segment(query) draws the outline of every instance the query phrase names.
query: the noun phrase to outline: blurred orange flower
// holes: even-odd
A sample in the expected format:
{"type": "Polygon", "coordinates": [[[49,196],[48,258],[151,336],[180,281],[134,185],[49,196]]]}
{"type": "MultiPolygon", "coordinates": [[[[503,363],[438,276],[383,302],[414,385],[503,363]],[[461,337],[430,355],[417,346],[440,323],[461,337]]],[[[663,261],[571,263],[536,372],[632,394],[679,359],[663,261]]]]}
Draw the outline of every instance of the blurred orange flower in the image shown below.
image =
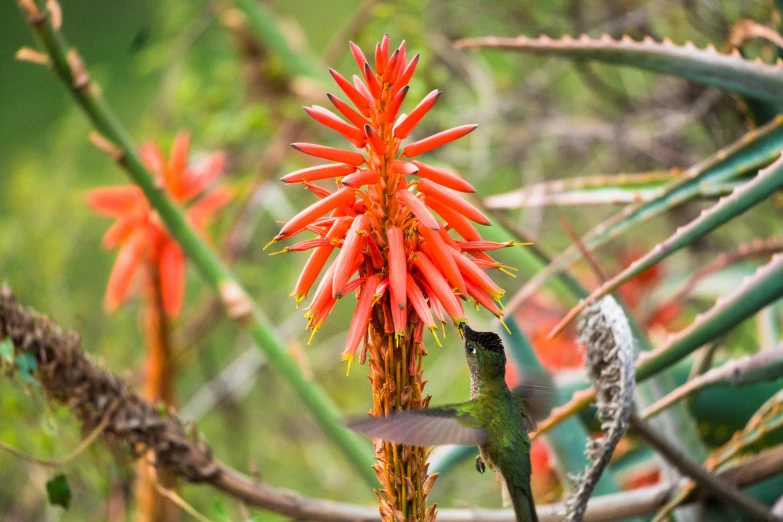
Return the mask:
{"type": "MultiPolygon", "coordinates": [[[[168,316],[175,317],[181,312],[184,294],[185,274],[185,257],[177,242],[170,237],[163,224],[149,204],[140,188],[133,184],[93,189],[87,193],[87,203],[98,214],[115,220],[103,236],[102,243],[106,249],[120,249],[109,279],[105,300],[106,309],[113,312],[127,299],[133,287],[134,277],[142,266],[156,272],[151,274],[159,281],[164,310],[168,316]]],[[[182,131],[175,138],[170,157],[167,162],[158,146],[152,143],[145,143],[140,151],[143,161],[163,190],[173,199],[181,204],[188,205],[187,219],[194,228],[203,234],[211,216],[231,199],[230,191],[225,187],[206,190],[223,170],[225,159],[221,152],[211,153],[191,167],[188,162],[190,135],[182,131]]]]}
{"type": "Polygon", "coordinates": [[[302,184],[321,198],[288,221],[272,242],[290,238],[306,230],[317,236],[282,250],[286,252],[314,249],[292,293],[298,304],[306,297],[319,275],[324,273],[307,310],[308,327],[317,332],[339,299],[356,289],[359,296],[343,357],[352,360],[367,330],[374,309],[382,315],[385,332],[393,332],[398,341],[412,330],[412,341],[420,344],[423,329],[437,330],[435,318],[444,323],[444,313],[457,324],[465,321],[462,300],[469,297],[500,318],[499,298],[504,294],[483,269],[505,269],[485,252],[514,244],[484,242],[472,222],[488,226],[490,219],[458,194],[476,192],[460,175],[417,161],[420,155],[454,141],[473,131],[477,125],[462,125],[406,144],[402,144],[439,99],[440,91],[432,91],[406,115],[400,111],[419,58],[407,60],[405,42],[390,54],[388,34],[376,47],[374,70],[363,53],[353,42],[350,49],[361,73],[348,80],[333,69],[329,72],[352,106],[333,94],[326,95],[343,118],[321,106],[305,107],[307,115],[340,134],[361,152],[305,143],[293,143],[294,148],[313,157],[336,162],[298,170],[283,177],[282,182],[302,184]],[[312,182],[336,177],[336,190],[332,192],[312,182]],[[333,263],[323,270],[333,250],[340,250],[333,263]],[[449,234],[452,229],[462,240],[449,234]]]}

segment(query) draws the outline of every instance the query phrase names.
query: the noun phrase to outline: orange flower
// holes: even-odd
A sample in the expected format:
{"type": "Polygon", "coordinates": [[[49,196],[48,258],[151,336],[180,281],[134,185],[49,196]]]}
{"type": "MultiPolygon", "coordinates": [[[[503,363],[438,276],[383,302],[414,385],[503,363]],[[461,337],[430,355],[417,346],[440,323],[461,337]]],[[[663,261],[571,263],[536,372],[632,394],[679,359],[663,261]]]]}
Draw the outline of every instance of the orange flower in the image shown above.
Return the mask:
{"type": "Polygon", "coordinates": [[[439,100],[440,91],[432,91],[407,114],[400,113],[419,55],[407,62],[405,42],[389,56],[387,35],[375,51],[375,69],[371,67],[360,48],[351,42],[350,49],[361,73],[349,79],[330,68],[331,75],[352,106],[333,94],[326,95],[342,117],[320,106],[306,107],[305,112],[318,122],[340,134],[362,153],[306,143],[292,144],[298,151],[333,163],[301,169],[281,178],[285,183],[302,183],[321,198],[288,221],[272,243],[309,231],[319,239],[303,241],[282,251],[314,248],[292,294],[299,304],[308,294],[335,248],[340,252],[326,271],[307,310],[308,328],[318,330],[338,300],[356,288],[358,300],[343,358],[352,359],[362,341],[366,339],[369,320],[376,316],[386,332],[394,332],[397,339],[411,335],[413,343],[420,343],[423,329],[437,330],[433,316],[444,322],[444,311],[456,325],[466,321],[462,301],[470,298],[499,317],[502,309],[496,304],[504,293],[483,270],[505,268],[484,252],[514,244],[483,242],[472,221],[488,227],[491,223],[483,213],[462,198],[459,192],[476,192],[473,186],[454,173],[410,159],[469,134],[477,125],[464,125],[406,144],[402,143],[439,100]],[[336,191],[312,186],[309,182],[335,177],[336,191]]]}
{"type": "MultiPolygon", "coordinates": [[[[185,257],[178,244],[173,240],[139,188],[134,185],[93,189],[87,195],[87,202],[97,214],[116,219],[103,236],[102,245],[108,249],[120,248],[109,279],[105,300],[106,309],[113,312],[127,299],[133,287],[134,277],[141,267],[158,272],[152,274],[160,283],[164,310],[171,318],[178,315],[183,304],[185,277],[185,257]]],[[[165,159],[156,144],[147,143],[142,146],[140,152],[142,159],[159,184],[173,200],[188,206],[187,217],[191,225],[203,234],[212,215],[230,200],[230,191],[222,186],[208,192],[209,186],[223,170],[225,159],[223,153],[217,152],[208,155],[192,166],[188,166],[189,134],[182,131],[176,136],[169,160],[165,159]]]]}

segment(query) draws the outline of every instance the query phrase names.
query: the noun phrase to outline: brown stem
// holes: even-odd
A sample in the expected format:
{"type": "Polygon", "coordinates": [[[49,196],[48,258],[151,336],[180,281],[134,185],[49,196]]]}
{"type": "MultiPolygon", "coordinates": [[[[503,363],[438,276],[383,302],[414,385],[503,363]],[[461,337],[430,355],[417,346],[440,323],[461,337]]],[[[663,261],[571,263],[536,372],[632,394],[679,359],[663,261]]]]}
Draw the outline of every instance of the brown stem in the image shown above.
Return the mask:
{"type": "MultiPolygon", "coordinates": [[[[174,378],[175,372],[170,331],[170,323],[163,308],[162,289],[159,271],[159,264],[151,260],[147,265],[146,273],[148,281],[142,320],[147,347],[142,395],[144,399],[152,403],[162,403],[166,405],[174,405],[174,378]]],[[[135,488],[137,522],[163,522],[179,519],[179,509],[174,503],[160,495],[156,481],[166,488],[173,488],[176,483],[176,478],[172,470],[161,469],[156,472],[152,470],[148,461],[154,461],[154,456],[140,460],[137,464],[137,482],[135,488]]]]}
{"type": "MultiPolygon", "coordinates": [[[[371,356],[370,363],[373,398],[373,409],[370,414],[382,416],[401,409],[419,409],[428,406],[430,397],[422,394],[424,383],[422,379],[421,362],[423,351],[422,345],[414,341],[413,327],[409,327],[407,337],[396,338],[392,328],[385,327],[384,315],[379,305],[370,328],[368,349],[371,356]]],[[[376,457],[379,462],[375,467],[383,488],[380,492],[376,491],[382,519],[391,522],[401,518],[405,520],[433,520],[436,513],[435,505],[427,510],[426,495],[433,482],[427,483],[427,458],[430,451],[425,448],[376,441],[376,457]]],[[[384,305],[389,306],[388,300],[384,305]]]]}

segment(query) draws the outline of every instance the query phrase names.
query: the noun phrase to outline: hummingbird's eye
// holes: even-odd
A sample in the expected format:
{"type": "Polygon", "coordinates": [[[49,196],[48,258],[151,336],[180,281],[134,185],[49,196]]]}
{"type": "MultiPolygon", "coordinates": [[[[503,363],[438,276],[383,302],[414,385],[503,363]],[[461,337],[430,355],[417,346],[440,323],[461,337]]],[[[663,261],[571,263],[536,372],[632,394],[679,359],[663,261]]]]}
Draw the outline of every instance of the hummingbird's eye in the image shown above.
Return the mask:
{"type": "Polygon", "coordinates": [[[472,345],[469,344],[467,347],[467,352],[472,355],[475,354],[476,354],[476,348],[472,345]]]}

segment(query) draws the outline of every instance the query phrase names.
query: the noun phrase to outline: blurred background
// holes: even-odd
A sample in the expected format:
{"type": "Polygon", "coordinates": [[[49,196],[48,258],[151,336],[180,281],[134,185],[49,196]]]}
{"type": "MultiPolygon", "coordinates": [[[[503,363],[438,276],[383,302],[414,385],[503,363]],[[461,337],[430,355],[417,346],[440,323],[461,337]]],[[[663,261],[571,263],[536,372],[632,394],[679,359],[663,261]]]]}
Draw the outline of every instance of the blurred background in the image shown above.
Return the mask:
{"type": "MultiPolygon", "coordinates": [[[[421,135],[467,122],[481,125],[469,137],[436,153],[438,161],[462,173],[484,197],[553,179],[686,168],[741,136],[750,126],[745,106],[729,94],[681,80],[631,69],[514,54],[457,51],[450,42],[463,37],[580,34],[663,38],[723,48],[732,24],[741,19],[774,21],[772,1],[635,0],[518,2],[506,1],[265,0],[259,4],[295,52],[287,59],[256,40],[239,8],[230,1],[156,2],[81,2],[63,2],[64,32],[80,51],[106,97],[137,141],[154,140],[168,151],[177,130],[190,129],[195,156],[219,149],[228,155],[224,179],[236,196],[211,227],[214,244],[274,322],[306,373],[319,381],[346,414],[359,415],[371,406],[365,367],[354,366],[348,376],[340,359],[352,306],[342,303],[308,347],[305,320],[289,294],[307,257],[299,253],[271,257],[262,248],[285,221],[313,195],[278,182],[279,176],[310,164],[287,143],[300,141],[342,146],[337,136],[308,119],[301,105],[327,105],[326,92],[335,90],[326,66],[354,75],[349,39],[368,50],[388,31],[393,45],[405,38],[410,53],[422,53],[408,103],[437,88],[444,94],[422,125],[421,135]]],[[[102,300],[115,254],[101,248],[101,237],[111,222],[90,212],[84,194],[93,187],[127,183],[125,174],[86,141],[91,128],[49,70],[14,60],[16,49],[33,42],[13,1],[0,3],[0,274],[23,301],[81,333],[83,348],[107,367],[138,384],[144,353],[137,300],[108,315],[102,300]]],[[[189,266],[184,312],[175,325],[178,410],[198,425],[220,459],[273,485],[321,497],[372,504],[374,496],[296,403],[293,392],[265,365],[264,358],[212,302],[211,292],[189,266]]],[[[669,302],[687,275],[749,237],[780,234],[781,200],[772,199],[628,285],[628,300],[648,327],[653,342],[683,325],[754,270],[754,263],[740,263],[701,284],[685,299],[669,302]]],[[[47,506],[43,487],[51,472],[0,451],[0,516],[12,520],[107,520],[111,513],[131,519],[131,469],[96,444],[67,469],[75,500],[68,512],[47,506]]],[[[67,411],[47,407],[38,388],[17,380],[0,379],[0,440],[41,458],[58,456],[77,445],[83,436],[67,411]]],[[[615,205],[537,207],[503,212],[504,217],[547,250],[556,253],[572,243],[567,228],[582,234],[617,210],[615,205]]],[[[581,369],[583,356],[571,334],[550,343],[544,335],[569,307],[543,292],[520,309],[518,319],[549,369],[581,369]]],[[[696,200],[646,224],[595,253],[604,270],[612,274],[699,213],[709,202],[696,200]]],[[[431,343],[424,370],[433,404],[465,400],[468,393],[468,375],[458,335],[450,331],[442,348],[431,343]]],[[[501,506],[494,480],[477,475],[471,458],[439,478],[430,498],[442,506],[501,506]]],[[[709,424],[700,423],[701,435],[713,445],[726,440],[771,393],[759,392],[709,424]]],[[[203,487],[185,486],[184,497],[210,518],[240,520],[238,503],[203,487]]],[[[537,498],[541,502],[560,500],[562,489],[543,446],[538,452],[537,498]]],[[[730,354],[758,344],[758,327],[752,320],[733,332],[722,348],[730,354]]],[[[624,487],[657,481],[654,467],[625,474],[624,487]]],[[[696,414],[726,403],[727,395],[714,394],[691,405],[696,414]]],[[[532,274],[521,271],[519,277],[497,280],[511,295],[532,274]]],[[[581,265],[574,272],[588,289],[597,287],[595,275],[581,265]]],[[[478,326],[496,328],[488,313],[470,316],[478,326]]],[[[750,44],[747,52],[763,56],[768,46],[750,44]]],[[[258,521],[282,518],[258,512],[258,521]]],[[[773,321],[781,321],[780,308],[771,312],[773,321]]]]}

